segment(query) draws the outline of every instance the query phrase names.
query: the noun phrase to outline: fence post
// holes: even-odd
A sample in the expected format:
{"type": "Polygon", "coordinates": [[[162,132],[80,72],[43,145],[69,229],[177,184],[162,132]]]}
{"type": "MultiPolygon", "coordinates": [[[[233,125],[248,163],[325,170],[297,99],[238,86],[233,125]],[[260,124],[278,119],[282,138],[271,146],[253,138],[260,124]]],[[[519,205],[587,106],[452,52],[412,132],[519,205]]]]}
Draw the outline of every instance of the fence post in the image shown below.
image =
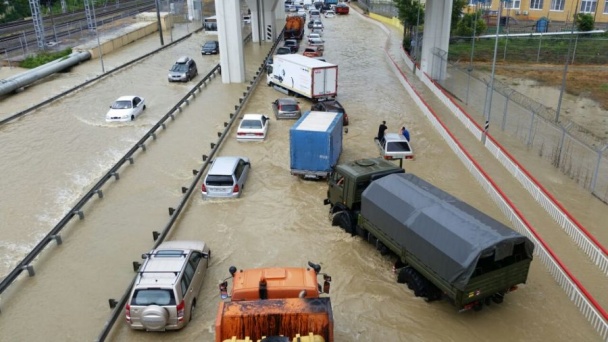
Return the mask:
{"type": "Polygon", "coordinates": [[[514,92],[514,91],[507,95],[506,94],[506,99],[503,112],[503,116],[501,126],[501,130],[504,131],[505,131],[506,122],[506,118],[508,110],[508,105],[510,101],[510,97],[514,92]]]}
{"type": "Polygon", "coordinates": [[[537,52],[537,60],[536,62],[538,63],[540,58],[540,54],[542,42],[542,39],[543,33],[540,33],[539,40],[539,44],[537,52]]]}
{"type": "Polygon", "coordinates": [[[608,148],[608,145],[604,145],[602,148],[597,151],[598,152],[598,156],[596,165],[592,178],[591,185],[590,189],[591,193],[594,193],[598,175],[599,171],[599,165],[600,167],[603,152],[608,148]]]}
{"type": "Polygon", "coordinates": [[[536,111],[532,111],[531,120],[529,127],[528,137],[528,141],[526,142],[527,146],[530,146],[532,143],[532,139],[533,141],[532,135],[535,119],[536,115],[537,115],[536,111]]]}

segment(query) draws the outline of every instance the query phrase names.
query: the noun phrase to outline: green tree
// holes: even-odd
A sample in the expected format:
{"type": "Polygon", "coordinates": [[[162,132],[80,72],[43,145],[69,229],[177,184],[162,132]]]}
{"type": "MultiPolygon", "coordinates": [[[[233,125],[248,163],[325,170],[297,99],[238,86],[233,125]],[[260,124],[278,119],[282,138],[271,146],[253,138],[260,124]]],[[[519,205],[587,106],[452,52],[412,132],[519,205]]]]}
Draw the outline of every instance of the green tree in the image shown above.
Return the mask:
{"type": "Polygon", "coordinates": [[[451,18],[451,29],[452,31],[456,29],[458,24],[461,19],[463,14],[463,10],[468,3],[468,1],[464,0],[454,0],[453,2],[451,18]]]}
{"type": "Polygon", "coordinates": [[[3,23],[18,20],[31,16],[31,13],[28,0],[10,0],[9,4],[0,6],[0,22],[3,23]]]}
{"type": "Polygon", "coordinates": [[[462,18],[457,24],[455,32],[456,36],[462,36],[469,37],[474,35],[472,34],[479,35],[485,33],[487,27],[485,22],[482,18],[482,12],[481,10],[476,13],[478,14],[473,13],[465,14],[462,18]],[[476,27],[474,27],[475,19],[477,16],[476,27]]]}
{"type": "Polygon", "coordinates": [[[422,27],[424,22],[424,18],[425,14],[424,9],[424,5],[418,0],[393,0],[394,3],[398,10],[398,16],[404,26],[403,43],[403,47],[409,52],[411,45],[411,40],[415,31],[413,28],[418,24],[422,27]]]}
{"type": "Polygon", "coordinates": [[[586,31],[590,31],[594,29],[594,20],[593,15],[592,15],[588,13],[579,13],[576,15],[575,22],[578,30],[581,31],[585,32],[586,31]]]}

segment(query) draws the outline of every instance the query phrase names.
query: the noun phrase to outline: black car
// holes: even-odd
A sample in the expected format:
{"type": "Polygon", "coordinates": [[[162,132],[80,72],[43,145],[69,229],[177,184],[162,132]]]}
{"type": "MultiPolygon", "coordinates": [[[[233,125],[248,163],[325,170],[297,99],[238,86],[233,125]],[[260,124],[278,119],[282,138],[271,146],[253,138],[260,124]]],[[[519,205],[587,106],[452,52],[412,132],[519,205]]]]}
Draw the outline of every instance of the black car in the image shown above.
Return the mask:
{"type": "Polygon", "coordinates": [[[297,53],[299,49],[299,44],[298,40],[294,39],[288,39],[284,41],[284,47],[289,47],[291,51],[291,53],[297,53]]]}
{"type": "Polygon", "coordinates": [[[342,113],[343,117],[343,126],[349,125],[349,119],[347,114],[345,110],[341,104],[336,100],[328,100],[322,101],[316,103],[311,106],[311,111],[318,111],[333,112],[342,113]]]}
{"type": "Polygon", "coordinates": [[[219,52],[219,42],[217,41],[207,41],[202,47],[201,53],[204,55],[218,54],[219,52]]]}

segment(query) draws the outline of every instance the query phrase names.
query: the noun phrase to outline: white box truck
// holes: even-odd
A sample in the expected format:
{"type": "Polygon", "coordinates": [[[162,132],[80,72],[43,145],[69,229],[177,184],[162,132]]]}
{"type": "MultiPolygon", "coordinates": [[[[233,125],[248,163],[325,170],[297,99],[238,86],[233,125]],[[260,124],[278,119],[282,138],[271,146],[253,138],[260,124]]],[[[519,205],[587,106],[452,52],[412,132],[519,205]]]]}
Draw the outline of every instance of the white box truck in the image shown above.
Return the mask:
{"type": "Polygon", "coordinates": [[[297,54],[287,54],[285,55],[274,55],[272,65],[268,66],[267,82],[268,86],[274,86],[285,92],[289,95],[294,94],[302,96],[310,99],[314,102],[320,99],[331,99],[337,97],[338,66],[334,64],[325,62],[312,58],[297,54]]]}

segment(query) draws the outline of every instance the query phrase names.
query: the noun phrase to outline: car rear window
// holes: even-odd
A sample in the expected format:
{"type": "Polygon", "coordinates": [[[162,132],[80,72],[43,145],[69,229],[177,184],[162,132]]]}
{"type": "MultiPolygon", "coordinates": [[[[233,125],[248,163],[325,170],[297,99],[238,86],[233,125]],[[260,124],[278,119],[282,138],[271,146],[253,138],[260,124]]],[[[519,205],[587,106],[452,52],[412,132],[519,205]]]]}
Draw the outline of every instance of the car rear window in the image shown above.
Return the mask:
{"type": "Polygon", "coordinates": [[[262,127],[261,121],[257,120],[243,120],[240,125],[241,128],[250,129],[261,129],[262,127]]]}
{"type": "Polygon", "coordinates": [[[233,179],[231,175],[208,175],[205,182],[207,186],[232,186],[233,184],[233,179]]]}
{"type": "Polygon", "coordinates": [[[176,303],[173,291],[169,289],[151,288],[153,289],[139,289],[135,291],[131,301],[131,305],[143,306],[152,305],[166,306],[167,305],[175,305],[176,303]]]}
{"type": "Polygon", "coordinates": [[[409,152],[411,151],[409,143],[404,141],[396,141],[394,142],[388,142],[387,144],[386,151],[389,152],[409,152]]]}
{"type": "Polygon", "coordinates": [[[285,111],[297,111],[297,105],[289,104],[284,104],[280,106],[280,110],[285,111]]]}

